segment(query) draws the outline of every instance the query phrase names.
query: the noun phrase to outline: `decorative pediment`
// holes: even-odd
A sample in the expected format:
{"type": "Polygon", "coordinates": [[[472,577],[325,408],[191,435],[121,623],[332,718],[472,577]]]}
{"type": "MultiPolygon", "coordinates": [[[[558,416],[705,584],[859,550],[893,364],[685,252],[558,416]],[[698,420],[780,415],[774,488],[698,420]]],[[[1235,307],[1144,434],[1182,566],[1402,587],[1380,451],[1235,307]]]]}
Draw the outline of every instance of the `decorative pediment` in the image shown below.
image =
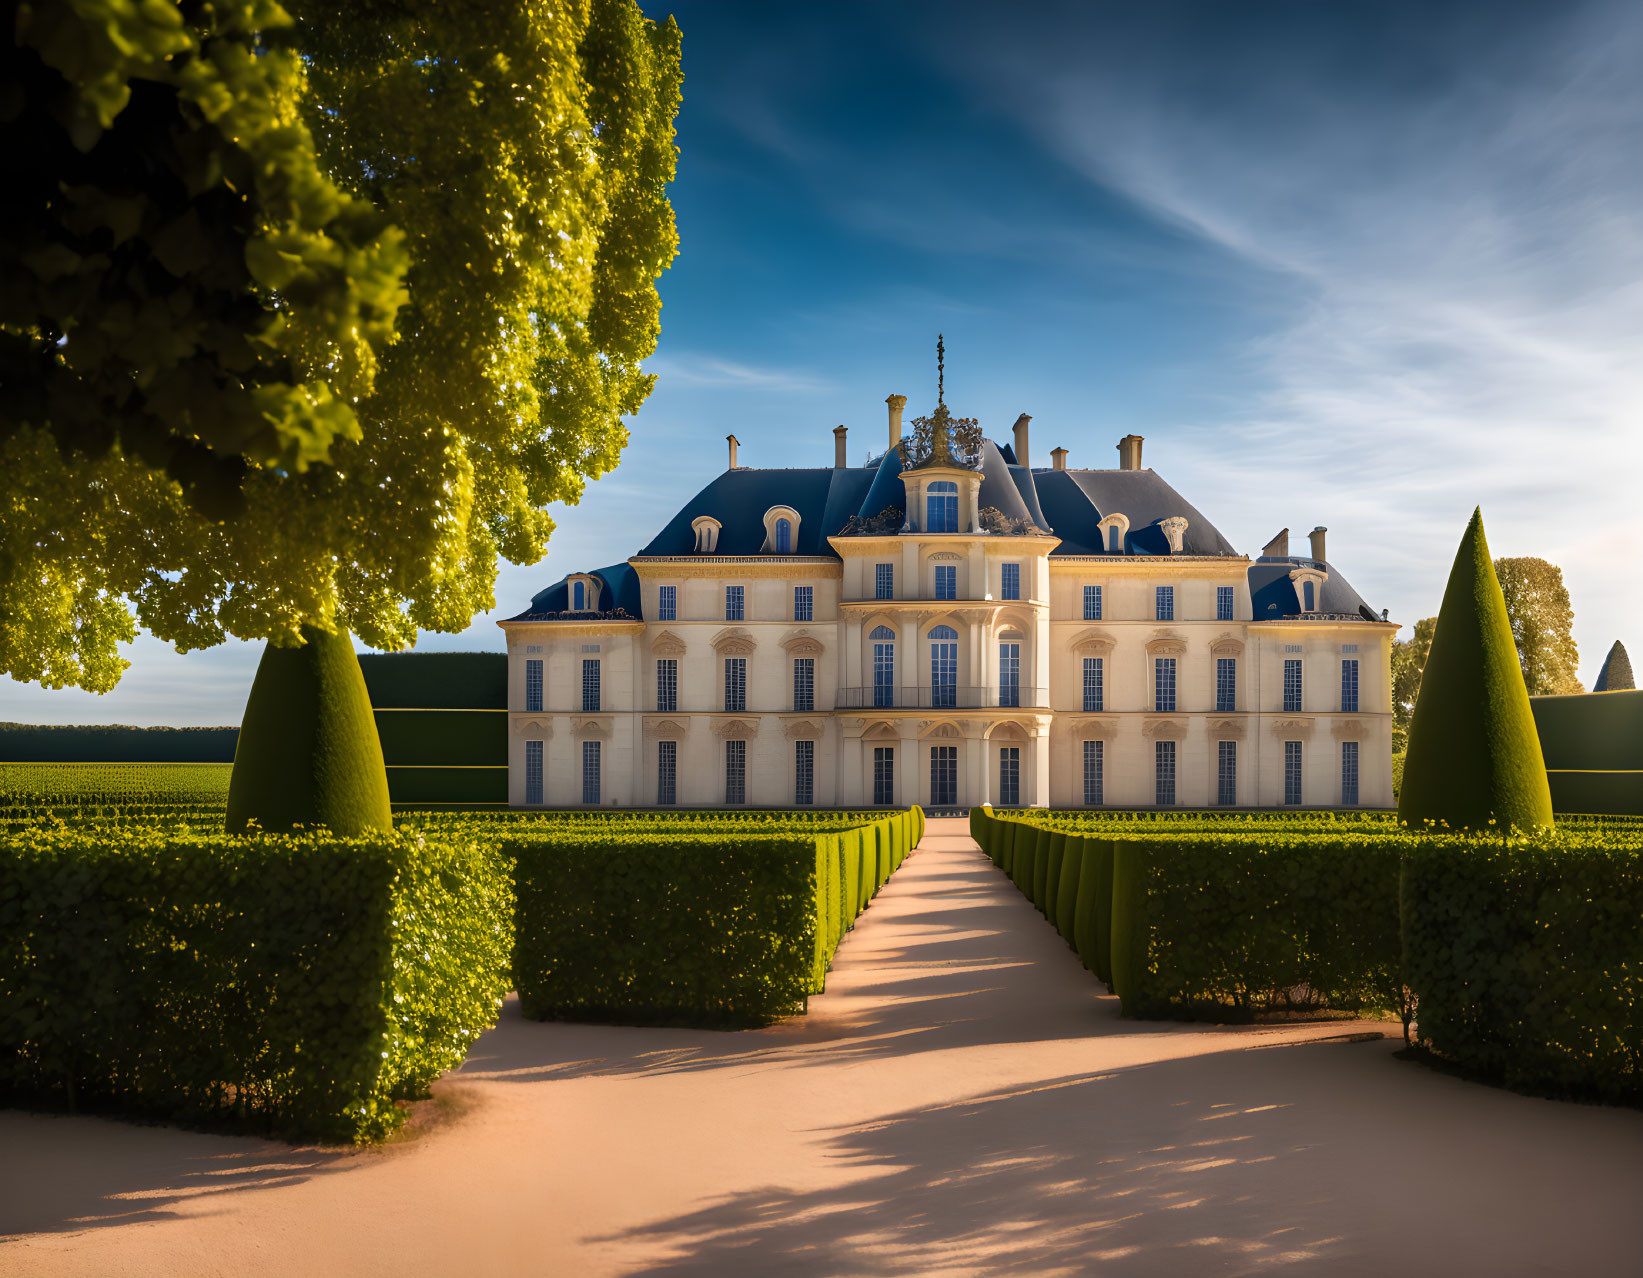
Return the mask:
{"type": "Polygon", "coordinates": [[[810,719],[788,720],[784,726],[785,735],[789,740],[812,739],[820,737],[823,733],[823,726],[816,721],[810,719]]]}
{"type": "Polygon", "coordinates": [[[1166,539],[1171,554],[1180,554],[1182,550],[1183,538],[1188,526],[1188,521],[1185,517],[1177,515],[1165,518],[1157,522],[1166,539]]]}
{"type": "Polygon", "coordinates": [[[927,562],[962,562],[963,558],[960,554],[946,550],[940,550],[926,556],[927,562]]]}
{"type": "Polygon", "coordinates": [[[1115,641],[1111,634],[1101,630],[1091,629],[1079,634],[1071,643],[1071,650],[1080,655],[1100,657],[1108,655],[1115,646],[1115,641]]]}
{"type": "Polygon", "coordinates": [[[749,656],[753,654],[756,646],[753,637],[747,630],[737,627],[729,627],[718,632],[711,641],[711,646],[720,656],[749,656]]]}
{"type": "Polygon", "coordinates": [[[686,644],[678,635],[671,631],[664,630],[653,637],[650,644],[652,654],[657,657],[670,658],[683,656],[686,651],[686,644]]]}
{"type": "Polygon", "coordinates": [[[714,730],[715,736],[721,739],[748,739],[757,735],[759,724],[757,719],[728,718],[716,720],[714,730]]]}
{"type": "Polygon", "coordinates": [[[781,641],[780,646],[794,657],[821,656],[825,650],[820,641],[805,628],[789,632],[781,641]]]}
{"type": "Polygon", "coordinates": [[[1242,740],[1246,736],[1247,722],[1243,717],[1233,717],[1229,718],[1211,718],[1207,723],[1207,729],[1211,740],[1226,739],[1242,740]]]}
{"type": "Polygon", "coordinates": [[[1271,721],[1270,731],[1274,737],[1292,740],[1305,740],[1310,738],[1314,729],[1314,721],[1310,718],[1280,718],[1271,721]]]}
{"type": "Polygon", "coordinates": [[[1143,734],[1147,739],[1180,740],[1186,736],[1187,725],[1184,719],[1166,716],[1149,716],[1144,720],[1143,734]]]}
{"type": "Polygon", "coordinates": [[[986,734],[988,739],[994,741],[1016,741],[1025,742],[1029,740],[1029,734],[1020,724],[1013,721],[1001,721],[992,725],[991,729],[986,734]]]}
{"type": "Polygon", "coordinates": [[[957,739],[961,734],[959,728],[950,721],[936,721],[926,720],[919,723],[919,735],[926,738],[937,739],[957,739]]]}
{"type": "Polygon", "coordinates": [[[552,736],[552,719],[534,718],[529,719],[515,719],[513,726],[513,730],[516,737],[528,739],[544,739],[552,736]]]}
{"type": "Polygon", "coordinates": [[[1333,722],[1332,728],[1333,734],[1337,739],[1351,740],[1364,738],[1368,727],[1359,719],[1338,719],[1333,722]]]}
{"type": "Polygon", "coordinates": [[[1150,657],[1159,657],[1184,656],[1188,648],[1184,637],[1172,631],[1156,632],[1146,645],[1146,651],[1150,657]]]}
{"type": "Polygon", "coordinates": [[[1229,632],[1225,632],[1213,641],[1210,646],[1212,655],[1220,657],[1239,657],[1244,653],[1245,643],[1229,632]]]}
{"type": "Polygon", "coordinates": [[[1077,720],[1072,727],[1073,739],[1080,741],[1089,740],[1111,740],[1117,735],[1117,726],[1115,720],[1099,718],[1077,720]]]}
{"type": "Polygon", "coordinates": [[[680,740],[688,736],[688,724],[679,720],[672,719],[648,720],[646,726],[646,733],[654,739],[671,740],[680,740]]]}
{"type": "Polygon", "coordinates": [[[894,741],[899,740],[899,732],[893,723],[885,720],[878,720],[867,726],[861,734],[863,740],[886,741],[894,741]]]}
{"type": "Polygon", "coordinates": [[[610,719],[606,716],[573,716],[570,721],[573,734],[582,739],[601,738],[609,738],[611,734],[610,719]]]}

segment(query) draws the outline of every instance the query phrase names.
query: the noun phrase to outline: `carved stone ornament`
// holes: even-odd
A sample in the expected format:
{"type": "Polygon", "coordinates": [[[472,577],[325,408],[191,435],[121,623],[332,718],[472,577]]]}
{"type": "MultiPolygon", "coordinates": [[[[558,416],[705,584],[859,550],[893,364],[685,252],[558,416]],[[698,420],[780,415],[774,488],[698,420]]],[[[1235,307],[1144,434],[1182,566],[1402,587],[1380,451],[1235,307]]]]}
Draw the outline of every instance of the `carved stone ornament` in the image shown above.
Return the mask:
{"type": "Polygon", "coordinates": [[[955,552],[944,550],[940,550],[926,556],[926,562],[958,563],[963,561],[963,556],[955,552]]]}
{"type": "Polygon", "coordinates": [[[1071,646],[1073,652],[1082,655],[1099,657],[1109,655],[1115,646],[1115,640],[1108,632],[1092,629],[1083,632],[1074,639],[1071,646]]]}
{"type": "Polygon", "coordinates": [[[894,741],[899,740],[900,735],[893,723],[886,720],[876,720],[861,733],[863,740],[881,740],[894,741]]]}
{"type": "Polygon", "coordinates": [[[1157,633],[1146,645],[1146,650],[1149,656],[1156,657],[1185,656],[1187,649],[1186,641],[1183,637],[1173,632],[1166,631],[1157,633]]]}
{"type": "Polygon", "coordinates": [[[1237,657],[1243,654],[1246,644],[1229,632],[1225,632],[1210,644],[1211,655],[1222,657],[1237,657]]]}
{"type": "Polygon", "coordinates": [[[787,721],[784,725],[785,736],[790,740],[807,739],[817,738],[823,735],[823,729],[816,721],[807,719],[787,721]]]}
{"type": "Polygon", "coordinates": [[[1149,717],[1144,721],[1143,735],[1148,739],[1179,740],[1186,736],[1186,723],[1182,719],[1165,716],[1149,717]]]}
{"type": "Polygon", "coordinates": [[[920,722],[918,730],[921,737],[936,739],[957,739],[960,735],[960,731],[956,725],[948,721],[933,721],[928,720],[920,722]]]}
{"type": "Polygon", "coordinates": [[[552,736],[552,720],[548,719],[530,718],[532,719],[515,719],[513,727],[514,735],[519,738],[536,739],[548,738],[552,736]]]}
{"type": "Polygon", "coordinates": [[[746,630],[736,627],[732,627],[719,631],[711,641],[711,647],[722,656],[750,656],[754,653],[756,645],[752,635],[746,630]]]}
{"type": "Polygon", "coordinates": [[[1188,520],[1184,517],[1177,515],[1160,520],[1158,525],[1165,536],[1168,543],[1171,554],[1180,554],[1182,550],[1183,537],[1188,527],[1188,520]]]}
{"type": "Polygon", "coordinates": [[[1226,739],[1241,740],[1245,737],[1247,729],[1246,720],[1240,717],[1231,718],[1213,718],[1207,721],[1207,729],[1211,739],[1226,739]]]}
{"type": "Polygon", "coordinates": [[[1333,722],[1332,728],[1333,734],[1337,739],[1351,740],[1360,739],[1365,735],[1366,727],[1359,719],[1338,719],[1333,722]]]}
{"type": "Polygon", "coordinates": [[[716,720],[714,730],[715,736],[721,739],[747,739],[757,736],[759,725],[758,719],[727,718],[716,720]]]}
{"type": "Polygon", "coordinates": [[[1092,718],[1075,722],[1072,729],[1074,739],[1079,741],[1092,740],[1112,740],[1116,735],[1116,723],[1111,719],[1092,718]]]}
{"type": "Polygon", "coordinates": [[[571,719],[572,732],[579,738],[608,738],[610,734],[610,723],[608,717],[586,717],[578,716],[571,719]]]}
{"type": "Polygon", "coordinates": [[[653,655],[657,657],[670,658],[683,656],[686,651],[686,643],[672,631],[663,630],[652,638],[650,647],[653,655]]]}
{"type": "Polygon", "coordinates": [[[646,727],[647,735],[654,739],[665,740],[680,740],[688,735],[688,725],[674,719],[647,720],[646,727]]]}
{"type": "Polygon", "coordinates": [[[821,642],[807,630],[799,629],[788,633],[780,642],[780,646],[793,657],[814,657],[823,655],[825,649],[821,642]]]}
{"type": "Polygon", "coordinates": [[[1271,732],[1274,737],[1291,740],[1306,740],[1312,736],[1314,729],[1314,721],[1310,718],[1283,718],[1272,721],[1271,732]]]}

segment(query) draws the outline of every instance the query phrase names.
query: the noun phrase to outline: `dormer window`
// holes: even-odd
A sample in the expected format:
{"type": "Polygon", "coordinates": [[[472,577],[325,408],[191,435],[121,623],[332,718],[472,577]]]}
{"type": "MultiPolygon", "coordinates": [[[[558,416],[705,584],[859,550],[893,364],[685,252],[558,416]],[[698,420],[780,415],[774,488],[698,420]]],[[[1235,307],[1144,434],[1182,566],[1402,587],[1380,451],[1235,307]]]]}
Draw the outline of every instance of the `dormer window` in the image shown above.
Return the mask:
{"type": "Polygon", "coordinates": [[[929,483],[926,492],[926,526],[924,531],[932,533],[956,533],[958,529],[958,488],[955,481],[936,480],[929,483]]]}
{"type": "Polygon", "coordinates": [[[700,516],[691,522],[695,538],[695,549],[697,553],[712,553],[716,551],[721,525],[718,521],[710,516],[700,516]]]}
{"type": "Polygon", "coordinates": [[[1172,516],[1159,521],[1159,526],[1165,537],[1169,548],[1169,553],[1173,555],[1182,553],[1184,535],[1188,527],[1188,520],[1181,516],[1172,516]]]}
{"type": "Polygon", "coordinates": [[[1328,573],[1311,566],[1292,570],[1290,574],[1302,615],[1313,614],[1319,611],[1323,583],[1327,581],[1328,573]]]}
{"type": "Polygon", "coordinates": [[[782,518],[777,520],[776,529],[776,553],[781,554],[791,553],[791,543],[792,525],[790,520],[782,518]]]}
{"type": "Polygon", "coordinates": [[[573,612],[599,611],[600,580],[590,575],[578,575],[568,579],[568,609],[573,612]]]}
{"type": "Polygon", "coordinates": [[[1117,554],[1125,554],[1125,541],[1130,523],[1126,515],[1116,513],[1105,516],[1098,525],[1103,547],[1106,553],[1117,554]]]}
{"type": "Polygon", "coordinates": [[[760,552],[786,555],[794,553],[800,519],[798,512],[789,506],[781,505],[768,509],[762,517],[767,536],[760,552]]]}

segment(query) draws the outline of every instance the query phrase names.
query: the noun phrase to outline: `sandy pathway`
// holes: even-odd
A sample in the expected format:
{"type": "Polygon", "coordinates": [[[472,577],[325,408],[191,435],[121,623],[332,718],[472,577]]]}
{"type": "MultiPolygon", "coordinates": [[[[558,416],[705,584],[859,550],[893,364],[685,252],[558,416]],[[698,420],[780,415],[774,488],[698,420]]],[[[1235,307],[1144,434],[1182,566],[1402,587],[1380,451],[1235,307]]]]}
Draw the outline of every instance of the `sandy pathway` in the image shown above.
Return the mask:
{"type": "Polygon", "coordinates": [[[1125,1022],[1051,929],[977,851],[959,821],[939,821],[843,946],[828,988],[802,1020],[739,1034],[523,1023],[512,1002],[458,1074],[437,1085],[439,1115],[417,1138],[373,1153],[338,1153],[88,1119],[0,1114],[0,1273],[127,1275],[266,1274],[603,1274],[1226,1273],[1639,1275],[1643,1261],[1643,1113],[1534,1100],[1460,1082],[1393,1059],[1394,1041],[1341,1042],[1350,1025],[1236,1029],[1125,1022]]]}

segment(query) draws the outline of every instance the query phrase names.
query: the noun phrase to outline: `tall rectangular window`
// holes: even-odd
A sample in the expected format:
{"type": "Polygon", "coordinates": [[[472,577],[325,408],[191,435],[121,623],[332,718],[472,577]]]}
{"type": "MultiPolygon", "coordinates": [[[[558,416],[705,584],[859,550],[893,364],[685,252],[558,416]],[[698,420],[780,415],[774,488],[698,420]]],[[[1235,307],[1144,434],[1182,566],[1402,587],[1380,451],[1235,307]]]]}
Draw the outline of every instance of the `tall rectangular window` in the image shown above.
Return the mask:
{"type": "Polygon", "coordinates": [[[1020,748],[1015,746],[1000,747],[999,764],[1000,771],[999,792],[1000,806],[1020,806],[1020,748]]]}
{"type": "Polygon", "coordinates": [[[726,740],[725,745],[725,801],[728,807],[746,803],[746,740],[726,740]]]}
{"type": "Polygon", "coordinates": [[[1019,683],[1020,651],[1019,643],[1000,643],[999,650],[999,707],[1014,707],[1020,705],[1020,687],[1019,683]]]}
{"type": "Polygon", "coordinates": [[[677,621],[677,587],[670,585],[659,586],[658,609],[658,621],[677,621]]]}
{"type": "Polygon", "coordinates": [[[1236,742],[1229,740],[1218,741],[1218,780],[1217,803],[1222,806],[1235,806],[1237,801],[1237,775],[1236,742]]]}
{"type": "Polygon", "coordinates": [[[669,740],[658,741],[657,801],[658,805],[667,806],[677,804],[677,742],[669,740]]]}
{"type": "Polygon", "coordinates": [[[1083,708],[1085,712],[1100,712],[1104,710],[1104,658],[1086,656],[1083,660],[1083,708]]]}
{"type": "Polygon", "coordinates": [[[1170,657],[1155,658],[1155,712],[1173,713],[1176,709],[1176,658],[1170,657]]]}
{"type": "Polygon", "coordinates": [[[601,742],[597,740],[587,740],[582,743],[582,802],[586,805],[596,805],[600,803],[601,781],[601,742]]]}
{"type": "Polygon", "coordinates": [[[1343,806],[1357,806],[1359,802],[1359,743],[1355,741],[1343,741],[1341,758],[1342,768],[1341,802],[1343,806]]]}
{"type": "Polygon", "coordinates": [[[1302,801],[1302,743],[1298,741],[1285,741],[1284,746],[1284,805],[1299,805],[1302,801]]]}
{"type": "Polygon", "coordinates": [[[957,599],[956,582],[957,565],[945,564],[937,564],[934,569],[935,598],[939,600],[953,600],[957,599]]]}
{"type": "Polygon", "coordinates": [[[1302,661],[1298,659],[1285,659],[1284,664],[1283,693],[1283,710],[1289,712],[1300,712],[1302,708],[1302,661]]]}
{"type": "Polygon", "coordinates": [[[1341,711],[1355,714],[1359,708],[1359,666],[1358,659],[1346,659],[1341,662],[1341,711]]]}
{"type": "Polygon", "coordinates": [[[890,599],[894,597],[894,563],[876,563],[875,568],[875,599],[890,599]]]}
{"type": "Polygon", "coordinates": [[[931,706],[948,708],[957,706],[957,684],[958,646],[955,633],[950,627],[940,626],[931,632],[930,652],[931,660],[931,706]]]}
{"type": "MultiPolygon", "coordinates": [[[[873,643],[873,706],[878,707],[891,707],[895,705],[894,686],[894,641],[882,640],[873,643]]],[[[881,628],[888,634],[888,628],[881,628]]]]}
{"type": "Polygon", "coordinates": [[[1157,586],[1155,590],[1155,619],[1159,621],[1174,621],[1174,586],[1157,586]]]}
{"type": "Polygon", "coordinates": [[[814,804],[814,740],[800,740],[795,742],[795,804],[799,806],[808,806],[814,804]]]}
{"type": "Polygon", "coordinates": [[[1017,600],[1021,599],[1020,588],[1020,565],[1016,563],[1006,563],[1001,566],[1001,599],[1008,600],[1017,600]]]}
{"type": "Polygon", "coordinates": [[[814,588],[810,586],[795,586],[794,591],[794,602],[793,617],[796,622],[811,622],[813,618],[813,602],[814,588]]]}
{"type": "Polygon", "coordinates": [[[599,659],[586,659],[582,660],[582,709],[584,713],[598,712],[601,708],[601,663],[599,659]]]}
{"type": "Polygon", "coordinates": [[[1230,586],[1217,586],[1217,621],[1230,621],[1234,619],[1234,588],[1230,586]]]}
{"type": "Polygon", "coordinates": [[[1161,740],[1155,742],[1155,805],[1160,806],[1174,806],[1176,801],[1176,742],[1161,740]]]}
{"type": "Polygon", "coordinates": [[[525,710],[529,712],[541,712],[543,708],[543,661],[539,659],[528,659],[525,663],[525,710]]]}
{"type": "Polygon", "coordinates": [[[1234,712],[1236,708],[1236,671],[1237,663],[1235,658],[1217,658],[1216,667],[1216,711],[1221,712],[1234,712]]]}
{"type": "Polygon", "coordinates": [[[873,747],[873,803],[877,806],[893,805],[895,801],[894,786],[894,747],[873,747]]]}
{"type": "Polygon", "coordinates": [[[1100,740],[1085,740],[1083,744],[1083,782],[1084,804],[1088,806],[1098,806],[1104,804],[1104,742],[1100,740]]]}
{"type": "Polygon", "coordinates": [[[739,585],[725,587],[725,620],[730,621],[744,621],[744,587],[739,585]]]}
{"type": "Polygon", "coordinates": [[[746,658],[725,658],[724,665],[724,710],[736,712],[746,711],[746,658]]]}
{"type": "Polygon", "coordinates": [[[544,803],[543,772],[543,755],[544,743],[540,740],[528,740],[525,744],[525,804],[532,806],[540,806],[544,803]]]}
{"type": "Polygon", "coordinates": [[[952,745],[931,745],[930,750],[930,801],[932,806],[951,806],[957,802],[957,747],[952,745]]]}
{"type": "Polygon", "coordinates": [[[814,710],[815,658],[794,658],[793,665],[793,711],[810,712],[814,710]]]}
{"type": "Polygon", "coordinates": [[[657,687],[657,712],[677,712],[678,663],[677,659],[657,659],[656,667],[657,687]]]}
{"type": "Polygon", "coordinates": [[[1083,620],[1102,620],[1102,587],[1098,585],[1084,585],[1083,590],[1083,620]]]}

